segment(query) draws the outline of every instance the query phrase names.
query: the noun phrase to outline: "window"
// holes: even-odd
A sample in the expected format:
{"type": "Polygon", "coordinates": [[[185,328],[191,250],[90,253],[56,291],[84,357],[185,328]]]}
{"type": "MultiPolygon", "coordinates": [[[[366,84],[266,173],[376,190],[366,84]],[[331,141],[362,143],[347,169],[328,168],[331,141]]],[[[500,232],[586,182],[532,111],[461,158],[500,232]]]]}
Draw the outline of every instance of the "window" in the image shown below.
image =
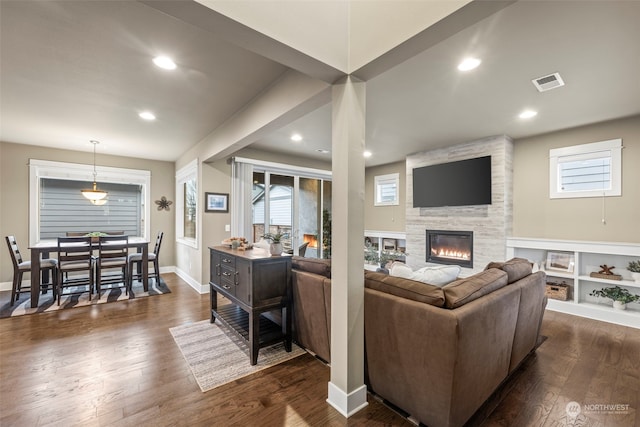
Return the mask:
{"type": "Polygon", "coordinates": [[[30,180],[29,199],[32,207],[29,211],[29,243],[34,244],[40,241],[63,236],[68,232],[123,231],[130,236],[149,237],[149,201],[150,171],[99,166],[96,168],[99,188],[109,192],[107,204],[97,206],[90,203],[79,193],[81,189],[90,187],[93,177],[93,165],[88,165],[29,159],[30,180]]]}
{"type": "Polygon", "coordinates": [[[176,210],[176,228],[177,242],[197,248],[198,198],[197,175],[197,170],[198,160],[196,159],[176,172],[176,199],[177,203],[176,210]]]}
{"type": "Polygon", "coordinates": [[[375,184],[375,199],[374,206],[382,206],[399,205],[399,173],[385,175],[375,176],[374,184],[375,184]]]}
{"type": "Polygon", "coordinates": [[[567,198],[617,196],[621,196],[621,159],[622,139],[611,140],[550,150],[550,198],[567,198]]]}

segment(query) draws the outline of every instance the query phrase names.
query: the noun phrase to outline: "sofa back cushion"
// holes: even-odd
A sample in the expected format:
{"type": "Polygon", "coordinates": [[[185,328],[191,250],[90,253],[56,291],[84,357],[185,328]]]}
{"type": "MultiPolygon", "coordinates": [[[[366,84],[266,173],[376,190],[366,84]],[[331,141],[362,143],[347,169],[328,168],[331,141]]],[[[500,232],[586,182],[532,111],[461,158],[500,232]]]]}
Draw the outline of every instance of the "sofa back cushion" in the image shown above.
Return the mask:
{"type": "Polygon", "coordinates": [[[440,287],[399,277],[395,277],[380,273],[365,271],[365,287],[415,301],[421,302],[438,307],[442,307],[445,301],[443,292],[440,287]]]}
{"type": "Polygon", "coordinates": [[[321,275],[327,278],[331,278],[331,260],[329,259],[306,258],[297,256],[293,256],[292,259],[292,268],[297,270],[304,271],[312,273],[321,275]]]}
{"type": "Polygon", "coordinates": [[[469,277],[460,279],[453,282],[442,287],[445,299],[445,307],[451,309],[459,307],[507,285],[507,273],[494,267],[469,277]]]}
{"type": "Polygon", "coordinates": [[[504,262],[490,262],[485,269],[495,268],[500,269],[506,272],[508,277],[508,283],[510,284],[515,282],[531,274],[532,272],[532,265],[527,259],[521,258],[512,258],[511,260],[504,262]]]}

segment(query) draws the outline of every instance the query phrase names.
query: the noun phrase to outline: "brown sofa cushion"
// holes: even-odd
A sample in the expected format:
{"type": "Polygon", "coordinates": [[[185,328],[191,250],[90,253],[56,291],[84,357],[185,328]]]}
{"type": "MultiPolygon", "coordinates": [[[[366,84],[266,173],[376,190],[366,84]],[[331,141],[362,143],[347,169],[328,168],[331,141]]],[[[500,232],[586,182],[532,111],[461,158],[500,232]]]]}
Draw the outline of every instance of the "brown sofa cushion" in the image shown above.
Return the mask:
{"type": "Polygon", "coordinates": [[[444,304],[444,295],[440,287],[399,277],[395,277],[380,273],[365,271],[365,287],[415,301],[421,302],[441,308],[444,304]]]}
{"type": "Polygon", "coordinates": [[[331,260],[329,259],[303,258],[305,257],[294,256],[292,259],[292,268],[295,269],[321,275],[328,278],[331,278],[331,260]]]}
{"type": "Polygon", "coordinates": [[[532,265],[527,259],[521,258],[513,258],[508,261],[504,262],[490,262],[485,269],[495,268],[500,269],[506,272],[508,276],[508,283],[510,284],[515,282],[531,274],[532,272],[532,265]]]}
{"type": "Polygon", "coordinates": [[[443,287],[446,308],[456,308],[481,297],[507,285],[507,273],[494,267],[469,277],[457,280],[443,287]]]}

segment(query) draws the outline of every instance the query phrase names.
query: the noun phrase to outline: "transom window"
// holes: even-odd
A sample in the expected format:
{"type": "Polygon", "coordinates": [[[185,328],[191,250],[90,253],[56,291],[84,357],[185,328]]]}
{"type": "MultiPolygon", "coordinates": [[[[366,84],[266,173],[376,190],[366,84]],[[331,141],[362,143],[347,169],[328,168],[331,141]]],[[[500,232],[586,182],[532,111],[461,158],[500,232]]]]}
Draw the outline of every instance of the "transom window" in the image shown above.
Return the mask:
{"type": "Polygon", "coordinates": [[[550,150],[550,198],[568,198],[614,196],[621,196],[621,159],[622,139],[611,140],[550,150]]]}

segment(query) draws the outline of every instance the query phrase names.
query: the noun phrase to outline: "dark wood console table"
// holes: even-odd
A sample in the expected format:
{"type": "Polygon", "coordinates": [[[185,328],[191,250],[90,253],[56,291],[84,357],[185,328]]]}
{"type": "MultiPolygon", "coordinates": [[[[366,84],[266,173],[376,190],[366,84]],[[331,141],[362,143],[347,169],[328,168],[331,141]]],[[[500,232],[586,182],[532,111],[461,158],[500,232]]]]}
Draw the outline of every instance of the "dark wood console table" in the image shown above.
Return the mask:
{"type": "Polygon", "coordinates": [[[260,249],[241,251],[222,246],[210,247],[210,282],[211,324],[217,319],[249,344],[251,365],[256,365],[259,348],[284,340],[286,351],[290,352],[292,344],[291,321],[291,256],[271,256],[268,251],[260,249]],[[279,326],[261,314],[275,310],[281,310],[283,325],[279,326]],[[218,292],[230,300],[234,304],[218,307],[217,296],[218,292]]]}

